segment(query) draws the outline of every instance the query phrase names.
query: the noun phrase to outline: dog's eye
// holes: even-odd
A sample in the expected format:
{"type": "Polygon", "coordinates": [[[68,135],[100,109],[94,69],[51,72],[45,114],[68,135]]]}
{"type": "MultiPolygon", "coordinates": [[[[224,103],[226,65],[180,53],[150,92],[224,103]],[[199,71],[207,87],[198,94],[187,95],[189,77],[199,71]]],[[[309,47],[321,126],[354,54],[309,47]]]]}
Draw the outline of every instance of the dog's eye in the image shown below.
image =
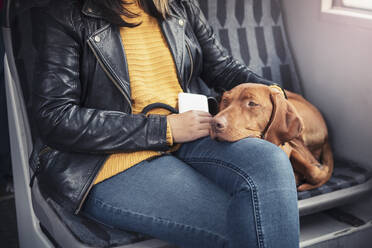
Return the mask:
{"type": "Polygon", "coordinates": [[[248,104],[248,106],[252,107],[257,106],[259,105],[255,103],[256,102],[250,101],[248,104]]]}
{"type": "Polygon", "coordinates": [[[225,106],[228,105],[229,102],[227,98],[224,98],[222,101],[225,106]]]}

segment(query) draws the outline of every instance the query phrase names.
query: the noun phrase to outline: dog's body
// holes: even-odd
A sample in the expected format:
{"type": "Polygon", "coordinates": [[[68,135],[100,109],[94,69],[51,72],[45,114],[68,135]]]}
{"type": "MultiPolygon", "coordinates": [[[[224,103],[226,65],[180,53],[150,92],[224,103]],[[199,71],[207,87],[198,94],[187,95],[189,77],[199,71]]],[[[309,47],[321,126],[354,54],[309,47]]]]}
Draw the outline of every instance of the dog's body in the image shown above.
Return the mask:
{"type": "Polygon", "coordinates": [[[331,148],[328,139],[328,133],[326,124],[320,112],[300,95],[287,91],[288,100],[286,100],[281,92],[276,89],[264,85],[247,83],[239,85],[230,91],[224,93],[220,103],[219,112],[214,118],[212,123],[211,136],[220,140],[232,142],[243,138],[250,137],[262,138],[271,142],[279,146],[286,152],[290,159],[295,173],[296,181],[299,191],[309,190],[323,185],[331,176],[333,169],[333,158],[331,148]]]}

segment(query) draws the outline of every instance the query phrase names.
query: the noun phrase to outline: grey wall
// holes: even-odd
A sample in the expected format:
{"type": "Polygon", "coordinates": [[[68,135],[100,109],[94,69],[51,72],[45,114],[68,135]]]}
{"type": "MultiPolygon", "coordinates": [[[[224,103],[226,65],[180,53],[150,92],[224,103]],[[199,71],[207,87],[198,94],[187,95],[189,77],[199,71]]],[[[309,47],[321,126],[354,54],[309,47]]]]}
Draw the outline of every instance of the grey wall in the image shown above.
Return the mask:
{"type": "Polygon", "coordinates": [[[289,38],[302,80],[306,98],[316,105],[324,114],[329,125],[333,146],[335,153],[344,157],[362,162],[372,167],[372,20],[359,20],[355,18],[345,18],[341,16],[331,16],[321,13],[321,0],[281,0],[283,5],[289,38]]]}

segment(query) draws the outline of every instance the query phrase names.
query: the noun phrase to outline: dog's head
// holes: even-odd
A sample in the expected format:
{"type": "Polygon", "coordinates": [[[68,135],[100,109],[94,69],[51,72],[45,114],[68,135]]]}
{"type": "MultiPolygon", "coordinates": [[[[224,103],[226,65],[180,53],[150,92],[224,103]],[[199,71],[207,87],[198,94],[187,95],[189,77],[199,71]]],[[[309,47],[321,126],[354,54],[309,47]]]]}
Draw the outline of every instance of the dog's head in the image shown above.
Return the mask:
{"type": "Polygon", "coordinates": [[[243,138],[252,137],[263,138],[277,145],[281,144],[299,136],[302,131],[303,127],[302,121],[293,105],[285,98],[279,90],[261,84],[245,83],[237,86],[231,90],[224,93],[221,99],[219,108],[219,112],[213,119],[211,127],[210,136],[219,140],[233,142],[243,138]]]}

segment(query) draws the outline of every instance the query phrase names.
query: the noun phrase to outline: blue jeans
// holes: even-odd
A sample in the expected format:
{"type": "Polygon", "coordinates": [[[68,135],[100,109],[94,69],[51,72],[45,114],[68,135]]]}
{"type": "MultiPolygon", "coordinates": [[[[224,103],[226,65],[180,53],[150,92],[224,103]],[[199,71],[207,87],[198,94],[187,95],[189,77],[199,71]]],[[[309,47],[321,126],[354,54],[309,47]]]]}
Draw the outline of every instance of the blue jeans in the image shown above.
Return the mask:
{"type": "Polygon", "coordinates": [[[83,211],[88,217],[117,228],[148,234],[157,238],[171,242],[180,247],[203,248],[214,248],[223,247],[235,248],[256,247],[265,248],[281,247],[292,248],[299,247],[299,222],[296,187],[292,167],[286,154],[278,147],[264,140],[249,138],[232,143],[218,142],[208,137],[184,144],[176,153],[143,162],[94,186],[87,199],[83,211]]]}

